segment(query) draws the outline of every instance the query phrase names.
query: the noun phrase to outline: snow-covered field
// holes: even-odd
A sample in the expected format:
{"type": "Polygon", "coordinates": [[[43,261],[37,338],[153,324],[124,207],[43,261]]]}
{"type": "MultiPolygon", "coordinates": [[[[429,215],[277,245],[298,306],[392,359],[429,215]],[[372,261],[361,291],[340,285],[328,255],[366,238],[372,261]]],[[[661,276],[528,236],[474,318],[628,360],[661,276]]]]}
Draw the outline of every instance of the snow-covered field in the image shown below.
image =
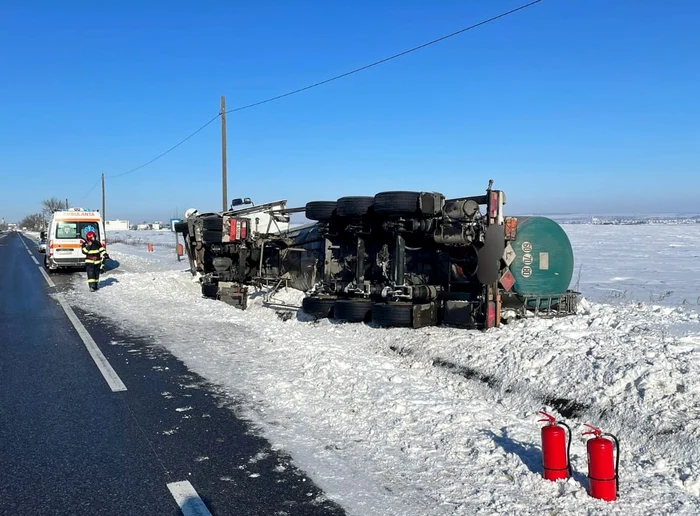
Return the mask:
{"type": "MultiPolygon", "coordinates": [[[[217,384],[243,407],[245,414],[274,445],[287,451],[327,494],[354,515],[531,514],[699,514],[700,510],[700,329],[698,318],[700,255],[700,226],[605,226],[565,225],[576,253],[577,271],[573,280],[586,299],[578,316],[555,320],[531,319],[485,332],[440,328],[414,330],[374,328],[366,325],[305,321],[303,316],[283,320],[257,297],[246,312],[201,297],[198,283],[174,257],[174,234],[166,232],[151,254],[144,245],[109,244],[109,251],[120,267],[106,275],[106,284],[97,296],[88,294],[81,277],[76,279],[68,300],[80,308],[105,316],[138,334],[153,335],[153,344],[168,349],[196,372],[217,384]],[[583,422],[598,425],[621,438],[620,499],[612,504],[595,500],[586,495],[586,459],[583,422]],[[566,482],[552,483],[541,479],[538,410],[563,407],[555,398],[576,402],[567,420],[574,430],[572,461],[577,474],[566,482]]],[[[280,296],[289,303],[298,303],[302,293],[289,291],[280,296]]]]}
{"type": "Polygon", "coordinates": [[[108,247],[113,242],[123,243],[136,246],[140,245],[144,247],[149,243],[166,247],[176,248],[176,236],[182,244],[182,236],[173,232],[169,230],[139,230],[109,231],[107,235],[108,247]]]}

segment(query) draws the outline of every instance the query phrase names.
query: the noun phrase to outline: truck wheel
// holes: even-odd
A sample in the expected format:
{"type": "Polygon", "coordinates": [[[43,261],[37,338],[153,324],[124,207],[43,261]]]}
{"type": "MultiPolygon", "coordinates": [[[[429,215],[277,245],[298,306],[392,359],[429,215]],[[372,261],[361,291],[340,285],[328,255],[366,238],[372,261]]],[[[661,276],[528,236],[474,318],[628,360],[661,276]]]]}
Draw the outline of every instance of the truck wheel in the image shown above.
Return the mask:
{"type": "Polygon", "coordinates": [[[371,319],[372,307],[372,303],[370,300],[362,299],[340,299],[335,302],[334,307],[334,318],[342,321],[353,322],[367,322],[371,319]]]}
{"type": "Polygon", "coordinates": [[[411,215],[419,213],[419,204],[420,192],[398,191],[391,191],[389,192],[382,192],[375,195],[374,200],[374,210],[378,213],[390,215],[411,215]]]}
{"type": "Polygon", "coordinates": [[[211,283],[202,283],[201,288],[203,296],[209,298],[217,298],[218,290],[218,285],[211,283]]]}
{"type": "Polygon", "coordinates": [[[338,199],[336,210],[337,215],[341,217],[362,217],[366,215],[368,210],[374,203],[374,197],[362,196],[349,196],[338,199]]]}
{"type": "Polygon", "coordinates": [[[178,222],[174,224],[174,228],[175,232],[180,233],[188,233],[189,231],[188,227],[188,223],[184,222],[178,222]]]}
{"type": "Polygon", "coordinates": [[[202,219],[202,226],[203,230],[211,230],[221,232],[223,229],[223,218],[216,216],[209,216],[211,217],[206,217],[202,219]]]}
{"type": "Polygon", "coordinates": [[[317,319],[332,317],[333,315],[333,311],[336,299],[331,297],[305,297],[302,302],[302,308],[305,313],[317,319]]]}
{"type": "Polygon", "coordinates": [[[326,222],[330,220],[334,214],[337,203],[334,201],[311,201],[305,205],[305,215],[307,219],[322,222],[326,222]]]}
{"type": "Polygon", "coordinates": [[[202,233],[202,241],[207,244],[222,243],[222,234],[221,230],[217,231],[213,230],[204,230],[202,233]]]}
{"type": "Polygon", "coordinates": [[[413,303],[390,302],[388,303],[374,303],[372,306],[372,321],[380,326],[387,327],[412,327],[412,321],[413,303]]]}

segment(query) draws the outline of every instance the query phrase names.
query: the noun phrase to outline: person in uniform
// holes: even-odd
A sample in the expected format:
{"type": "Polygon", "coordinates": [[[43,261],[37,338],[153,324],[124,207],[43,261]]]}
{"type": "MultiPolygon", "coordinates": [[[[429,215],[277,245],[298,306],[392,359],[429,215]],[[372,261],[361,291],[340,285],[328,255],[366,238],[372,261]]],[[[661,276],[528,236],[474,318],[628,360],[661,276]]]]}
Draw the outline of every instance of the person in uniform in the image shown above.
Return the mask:
{"type": "Polygon", "coordinates": [[[100,242],[96,238],[94,231],[89,231],[86,235],[86,240],[82,247],[82,252],[85,256],[85,262],[89,287],[91,291],[98,291],[99,277],[100,273],[103,268],[103,261],[105,253],[105,249],[100,242]]]}

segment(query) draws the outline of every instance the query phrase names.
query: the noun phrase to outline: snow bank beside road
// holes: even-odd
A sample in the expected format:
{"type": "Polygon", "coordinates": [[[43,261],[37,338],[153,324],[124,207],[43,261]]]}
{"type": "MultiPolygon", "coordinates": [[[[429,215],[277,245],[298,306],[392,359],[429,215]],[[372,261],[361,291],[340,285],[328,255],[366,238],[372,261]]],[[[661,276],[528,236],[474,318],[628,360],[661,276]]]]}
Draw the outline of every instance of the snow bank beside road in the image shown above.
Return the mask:
{"type": "MultiPolygon", "coordinates": [[[[444,328],[382,330],[360,325],[282,320],[272,311],[261,307],[259,296],[246,313],[200,296],[199,284],[168,253],[135,253],[133,247],[114,245],[109,252],[121,263],[118,281],[96,295],[87,295],[80,281],[69,295],[72,303],[115,320],[170,350],[196,372],[218,384],[240,401],[271,443],[289,450],[297,464],[352,514],[372,515],[507,514],[537,514],[557,511],[578,514],[697,514],[700,510],[699,459],[695,457],[700,441],[694,416],[700,406],[698,387],[700,331],[694,311],[639,305],[591,305],[589,313],[562,320],[530,320],[485,333],[444,328]],[[539,430],[536,413],[542,406],[542,392],[570,396],[592,406],[574,421],[574,467],[585,474],[585,449],[580,435],[580,424],[601,417],[607,429],[617,431],[622,439],[621,500],[611,505],[588,498],[581,477],[556,485],[540,479],[539,430]],[[433,365],[436,358],[480,371],[502,381],[496,389],[433,365]]],[[[287,299],[298,302],[299,293],[289,292],[287,299]]]]}

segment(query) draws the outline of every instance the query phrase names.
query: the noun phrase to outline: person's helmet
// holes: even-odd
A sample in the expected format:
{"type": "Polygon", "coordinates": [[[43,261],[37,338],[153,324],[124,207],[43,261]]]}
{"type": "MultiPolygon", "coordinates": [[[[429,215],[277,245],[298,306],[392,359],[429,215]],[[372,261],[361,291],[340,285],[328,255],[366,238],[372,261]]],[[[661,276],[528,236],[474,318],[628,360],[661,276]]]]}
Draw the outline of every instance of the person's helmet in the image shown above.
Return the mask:
{"type": "Polygon", "coordinates": [[[96,236],[94,232],[92,231],[88,231],[86,235],[86,239],[89,240],[94,240],[95,236],[96,236]]]}

